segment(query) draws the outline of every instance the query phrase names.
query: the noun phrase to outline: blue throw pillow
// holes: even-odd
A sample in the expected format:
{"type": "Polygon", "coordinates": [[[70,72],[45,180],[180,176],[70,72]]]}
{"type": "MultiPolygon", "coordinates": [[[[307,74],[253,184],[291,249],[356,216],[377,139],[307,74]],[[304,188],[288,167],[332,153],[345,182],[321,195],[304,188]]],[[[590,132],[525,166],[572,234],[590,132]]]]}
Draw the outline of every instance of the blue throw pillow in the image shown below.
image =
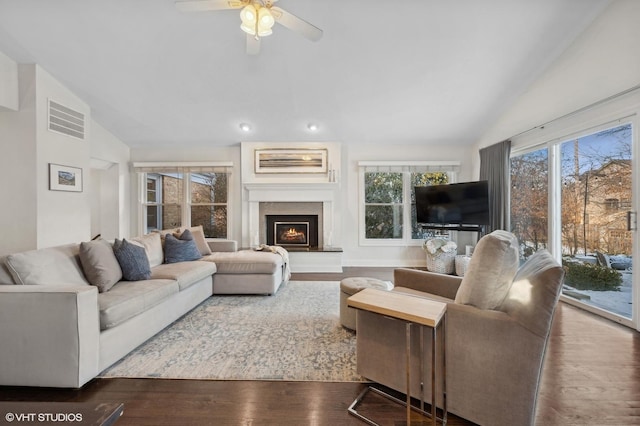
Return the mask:
{"type": "Polygon", "coordinates": [[[165,258],[165,263],[173,263],[197,260],[201,258],[202,256],[190,231],[187,228],[178,239],[173,234],[167,234],[165,238],[165,244],[164,248],[165,258]]]}
{"type": "Polygon", "coordinates": [[[113,245],[113,250],[117,260],[121,267],[123,279],[127,281],[132,281],[147,280],[151,278],[150,264],[144,248],[131,243],[124,239],[121,241],[116,239],[113,245]]]}

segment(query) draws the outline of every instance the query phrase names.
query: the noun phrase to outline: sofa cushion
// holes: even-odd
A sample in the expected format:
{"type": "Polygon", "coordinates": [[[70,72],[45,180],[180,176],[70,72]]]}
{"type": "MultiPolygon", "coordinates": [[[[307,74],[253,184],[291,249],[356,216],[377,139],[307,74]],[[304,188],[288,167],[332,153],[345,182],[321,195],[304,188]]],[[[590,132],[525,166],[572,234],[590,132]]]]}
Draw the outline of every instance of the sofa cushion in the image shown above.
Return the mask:
{"type": "Polygon", "coordinates": [[[455,298],[456,303],[471,305],[481,309],[496,309],[502,302],[506,296],[519,266],[519,252],[517,239],[511,232],[497,230],[481,238],[475,249],[455,298]]]}
{"type": "Polygon", "coordinates": [[[198,249],[190,231],[187,229],[177,238],[172,234],[167,234],[165,237],[164,253],[165,263],[172,263],[199,260],[202,256],[198,249]]]}
{"type": "Polygon", "coordinates": [[[79,257],[79,244],[69,244],[60,246],[12,254],[7,256],[5,263],[16,284],[33,285],[56,285],[60,286],[81,285],[90,285],[84,276],[79,257]]]}
{"type": "Polygon", "coordinates": [[[548,251],[543,249],[532,255],[518,271],[509,291],[499,309],[514,318],[523,326],[539,336],[546,338],[563,283],[564,271],[562,267],[551,255],[548,251]]]}
{"type": "Polygon", "coordinates": [[[113,250],[122,271],[123,279],[127,281],[133,281],[146,280],[151,277],[150,264],[144,248],[138,245],[131,243],[125,239],[121,240],[116,239],[113,245],[113,250]]]}
{"type": "Polygon", "coordinates": [[[98,288],[99,292],[103,292],[107,291],[116,283],[122,279],[122,271],[114,252],[111,244],[105,240],[100,239],[80,243],[79,257],[86,277],[90,283],[98,288]]]}
{"type": "Polygon", "coordinates": [[[206,240],[204,232],[202,225],[188,228],[181,228],[181,233],[188,229],[192,235],[197,247],[201,254],[203,256],[211,254],[212,252],[206,240]]]}
{"type": "Polygon", "coordinates": [[[210,276],[216,272],[216,267],[215,263],[194,261],[190,261],[186,262],[163,264],[155,267],[150,271],[152,272],[151,279],[171,279],[177,281],[181,291],[200,281],[205,277],[210,276]]]}
{"type": "Polygon", "coordinates": [[[147,256],[149,261],[150,267],[153,267],[162,264],[164,259],[163,248],[161,238],[161,234],[154,232],[146,235],[136,237],[131,239],[130,242],[144,247],[147,256]]]}
{"type": "Polygon", "coordinates": [[[110,291],[98,294],[98,300],[100,323],[101,330],[114,327],[133,317],[142,313],[179,292],[177,281],[171,280],[155,279],[132,282],[126,281],[122,281],[113,286],[110,291]]]}
{"type": "Polygon", "coordinates": [[[270,252],[262,252],[250,250],[243,250],[235,252],[215,252],[210,255],[202,257],[204,261],[215,262],[217,269],[217,274],[274,274],[283,267],[283,260],[280,255],[270,252]]]}
{"type": "Polygon", "coordinates": [[[15,282],[6,264],[6,260],[7,256],[3,256],[1,257],[0,258],[0,285],[7,284],[15,284],[15,282]]]}

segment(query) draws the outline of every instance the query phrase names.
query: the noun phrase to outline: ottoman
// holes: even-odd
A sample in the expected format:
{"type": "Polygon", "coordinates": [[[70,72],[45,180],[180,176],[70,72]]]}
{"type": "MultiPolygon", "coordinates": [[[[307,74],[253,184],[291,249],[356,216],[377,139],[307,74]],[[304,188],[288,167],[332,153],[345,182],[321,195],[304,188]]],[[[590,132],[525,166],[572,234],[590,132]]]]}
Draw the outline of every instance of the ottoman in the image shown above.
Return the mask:
{"type": "Polygon", "coordinates": [[[340,321],[343,327],[356,331],[356,309],[348,307],[347,300],[349,297],[366,288],[376,288],[382,290],[390,290],[394,287],[392,283],[373,278],[361,277],[350,277],[342,280],[340,284],[340,321]]]}

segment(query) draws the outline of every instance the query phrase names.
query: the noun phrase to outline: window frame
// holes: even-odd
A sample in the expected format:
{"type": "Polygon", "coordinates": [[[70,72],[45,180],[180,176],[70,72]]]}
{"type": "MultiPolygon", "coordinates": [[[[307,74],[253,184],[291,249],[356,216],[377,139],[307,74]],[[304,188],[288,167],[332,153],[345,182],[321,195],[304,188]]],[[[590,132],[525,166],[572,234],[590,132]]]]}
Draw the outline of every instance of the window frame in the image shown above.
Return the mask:
{"type": "MultiPolygon", "coordinates": [[[[511,138],[512,142],[511,157],[516,156],[537,146],[546,146],[549,154],[548,249],[557,261],[561,262],[562,255],[561,226],[561,170],[560,161],[562,144],[568,140],[577,139],[611,128],[627,124],[632,125],[632,149],[634,153],[634,161],[638,161],[636,152],[640,152],[638,134],[640,127],[640,94],[635,93],[630,96],[621,96],[614,100],[577,111],[520,134],[511,138]]],[[[634,277],[632,320],[573,300],[563,295],[560,296],[560,300],[640,331],[640,292],[637,288],[638,277],[634,277]]],[[[631,210],[638,211],[638,188],[640,188],[640,174],[636,173],[632,176],[633,200],[629,200],[631,210]]],[[[634,244],[633,259],[637,258],[640,251],[639,244],[634,244]]]]}
{"type": "MultiPolygon", "coordinates": [[[[411,195],[412,188],[411,183],[411,173],[446,172],[450,183],[457,183],[460,166],[460,161],[360,161],[358,173],[358,204],[359,208],[358,219],[358,224],[359,245],[373,247],[421,246],[424,240],[412,238],[411,214],[412,210],[411,195]],[[366,206],[371,204],[365,204],[365,174],[370,172],[389,173],[402,173],[402,204],[403,208],[402,217],[402,238],[375,239],[366,237],[366,206]]],[[[393,205],[398,203],[386,203],[383,205],[393,205]]]]}
{"type": "Polygon", "coordinates": [[[232,200],[232,176],[233,162],[181,162],[177,163],[165,162],[158,163],[154,162],[137,162],[133,164],[133,170],[138,174],[138,234],[143,235],[149,233],[148,229],[146,209],[147,206],[158,206],[158,213],[163,205],[158,199],[153,203],[147,202],[147,175],[152,174],[170,174],[181,173],[182,184],[180,204],[181,206],[181,228],[191,227],[191,207],[205,205],[225,205],[227,217],[226,235],[225,239],[230,237],[233,216],[231,212],[232,200]],[[227,198],[226,203],[191,203],[191,173],[227,173],[227,198]]]}

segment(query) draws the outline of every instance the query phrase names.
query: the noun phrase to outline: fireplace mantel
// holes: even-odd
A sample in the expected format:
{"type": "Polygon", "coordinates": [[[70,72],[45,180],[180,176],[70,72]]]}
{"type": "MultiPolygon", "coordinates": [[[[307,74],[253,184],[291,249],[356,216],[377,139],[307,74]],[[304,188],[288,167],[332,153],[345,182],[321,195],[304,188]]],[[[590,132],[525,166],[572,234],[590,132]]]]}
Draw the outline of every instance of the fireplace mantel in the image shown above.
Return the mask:
{"type": "Polygon", "coordinates": [[[244,184],[244,189],[247,194],[246,200],[250,202],[275,202],[279,201],[286,202],[321,201],[333,201],[335,196],[335,191],[339,188],[339,184],[335,182],[309,183],[289,182],[287,183],[260,183],[244,184]]]}
{"type": "MultiPolygon", "coordinates": [[[[265,226],[261,224],[260,203],[322,203],[322,223],[321,228],[323,233],[320,237],[324,246],[338,246],[340,241],[334,241],[334,236],[339,235],[340,230],[335,227],[340,225],[334,221],[338,214],[339,190],[340,184],[336,182],[273,182],[247,183],[243,184],[243,238],[242,245],[246,247],[252,247],[266,242],[265,226]]],[[[327,266],[323,268],[331,268],[330,272],[341,271],[340,255],[331,267],[327,266]]],[[[298,269],[292,260],[292,270],[298,269]]]]}

